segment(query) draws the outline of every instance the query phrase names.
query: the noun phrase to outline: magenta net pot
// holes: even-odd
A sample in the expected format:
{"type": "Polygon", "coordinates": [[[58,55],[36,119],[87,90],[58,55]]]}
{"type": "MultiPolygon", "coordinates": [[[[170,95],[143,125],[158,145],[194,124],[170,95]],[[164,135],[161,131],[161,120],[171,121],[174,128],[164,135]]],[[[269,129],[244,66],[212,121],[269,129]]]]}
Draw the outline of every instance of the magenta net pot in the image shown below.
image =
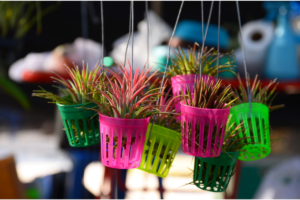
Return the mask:
{"type": "Polygon", "coordinates": [[[106,116],[99,114],[100,129],[101,143],[101,160],[102,164],[108,167],[122,169],[128,169],[135,168],[139,167],[141,160],[147,129],[149,122],[150,118],[140,119],[128,119],[114,118],[106,116]]]}
{"type": "MultiPolygon", "coordinates": [[[[195,74],[190,74],[188,75],[178,75],[171,78],[172,86],[173,96],[177,96],[180,95],[180,91],[183,90],[185,94],[187,88],[193,88],[194,83],[195,79],[195,74]]],[[[208,75],[202,75],[203,80],[205,80],[209,79],[209,83],[212,81],[216,82],[216,78],[213,77],[208,75]]],[[[181,101],[179,97],[175,106],[176,111],[179,112],[181,111],[180,101],[181,101]]],[[[176,119],[180,121],[180,116],[176,119]]],[[[200,76],[201,75],[197,75],[199,79],[200,76]]]]}
{"type": "Polygon", "coordinates": [[[198,157],[216,157],[220,155],[223,142],[226,125],[228,117],[230,112],[230,108],[220,109],[209,109],[192,107],[186,105],[184,101],[181,101],[181,107],[182,113],[181,117],[182,129],[182,145],[184,153],[198,157]]]}

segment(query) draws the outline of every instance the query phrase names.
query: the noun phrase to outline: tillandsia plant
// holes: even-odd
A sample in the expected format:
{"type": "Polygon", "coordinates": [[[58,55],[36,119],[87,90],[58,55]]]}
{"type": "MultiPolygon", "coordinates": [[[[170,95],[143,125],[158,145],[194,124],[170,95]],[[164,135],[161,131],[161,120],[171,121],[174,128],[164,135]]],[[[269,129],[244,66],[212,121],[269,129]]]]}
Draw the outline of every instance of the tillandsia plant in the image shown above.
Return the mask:
{"type": "MultiPolygon", "coordinates": [[[[61,105],[78,105],[78,108],[80,108],[82,104],[87,104],[92,103],[88,99],[100,102],[104,102],[104,97],[95,92],[96,88],[101,89],[102,85],[101,83],[104,78],[104,73],[100,73],[101,69],[100,65],[96,64],[93,70],[92,69],[89,73],[88,64],[85,68],[84,62],[83,62],[81,71],[77,66],[73,68],[66,66],[66,69],[71,79],[72,80],[67,80],[55,73],[57,77],[52,77],[55,83],[59,84],[59,86],[53,86],[56,88],[64,95],[60,96],[51,92],[47,91],[40,86],[40,90],[34,90],[32,96],[39,97],[51,100],[49,103],[55,103],[61,105]]],[[[93,117],[93,119],[87,119],[87,125],[89,132],[92,128],[91,126],[92,120],[97,123],[97,117],[93,117]]],[[[82,120],[78,121],[82,137],[84,137],[84,124],[82,120]]],[[[78,137],[75,121],[71,119],[72,128],[75,132],[75,137],[78,137]]]]}
{"type": "MultiPolygon", "coordinates": [[[[183,50],[179,47],[177,48],[177,52],[174,51],[175,58],[171,59],[172,63],[169,67],[168,75],[172,77],[177,75],[181,75],[196,74],[198,67],[199,69],[200,55],[201,57],[200,52],[201,51],[199,46],[196,42],[193,47],[191,47],[189,51],[187,57],[183,50]],[[198,45],[199,49],[198,54],[196,52],[196,48],[198,45]]],[[[214,77],[216,77],[217,73],[217,63],[215,62],[217,59],[217,51],[213,49],[215,48],[208,49],[206,46],[203,51],[202,60],[202,74],[204,75],[208,75],[214,77]]],[[[219,65],[219,73],[221,73],[227,71],[234,73],[233,68],[233,63],[235,62],[230,59],[232,57],[231,52],[230,53],[224,54],[219,54],[219,58],[221,58],[226,55],[227,56],[229,56],[228,61],[224,63],[219,65]]]]}
{"type": "MultiPolygon", "coordinates": [[[[251,89],[250,93],[251,97],[251,102],[260,103],[265,105],[269,108],[269,112],[283,107],[285,106],[282,104],[273,106],[272,103],[274,99],[277,95],[279,93],[275,93],[275,91],[279,83],[278,81],[277,83],[277,79],[272,80],[268,85],[262,88],[262,86],[261,81],[257,79],[259,75],[256,75],[252,84],[252,86],[249,80],[249,87],[251,89]]],[[[250,102],[249,101],[249,97],[247,91],[244,86],[241,79],[240,75],[238,73],[237,78],[239,82],[239,87],[238,89],[234,88],[235,92],[234,94],[237,99],[235,103],[236,105],[246,103],[250,102]]],[[[250,77],[248,74],[248,81],[249,79],[250,81],[250,77]]]]}
{"type": "Polygon", "coordinates": [[[222,80],[218,80],[216,83],[212,82],[211,82],[207,79],[200,78],[202,79],[196,79],[195,87],[193,91],[193,92],[188,88],[185,95],[183,90],[181,90],[181,95],[186,105],[199,108],[221,109],[230,107],[235,101],[238,97],[232,99],[234,93],[231,89],[231,85],[225,86],[227,87],[222,86],[222,80]]]}
{"type": "Polygon", "coordinates": [[[53,86],[62,92],[63,96],[59,96],[47,91],[41,87],[39,88],[42,90],[34,90],[32,96],[41,97],[52,101],[48,103],[57,103],[63,105],[72,105],[83,104],[89,102],[87,99],[97,100],[103,102],[104,98],[102,96],[95,92],[97,87],[101,86],[100,82],[104,77],[104,73],[100,74],[100,67],[97,62],[94,68],[89,73],[88,64],[86,68],[83,61],[82,70],[79,70],[78,66],[71,68],[69,66],[65,66],[68,73],[72,80],[67,80],[62,77],[54,72],[57,77],[51,77],[55,82],[61,86],[53,86]]]}
{"type": "MultiPolygon", "coordinates": [[[[181,89],[181,95],[185,105],[197,108],[214,109],[225,109],[230,107],[234,102],[236,98],[232,99],[233,93],[234,93],[231,89],[231,85],[226,86],[222,86],[222,82],[223,81],[219,80],[215,83],[211,82],[207,79],[200,78],[202,79],[197,79],[193,93],[191,91],[188,87],[185,95],[181,89]]],[[[209,138],[209,132],[212,128],[212,137],[211,141],[215,141],[215,138],[220,136],[219,135],[220,130],[223,130],[223,124],[218,128],[217,124],[213,125],[211,128],[208,122],[204,124],[204,129],[205,130],[200,131],[200,123],[196,123],[192,121],[188,120],[182,120],[182,130],[185,130],[185,134],[188,134],[188,145],[193,143],[192,139],[192,135],[195,134],[195,146],[191,148],[197,149],[201,147],[206,156],[206,152],[209,138]],[[200,137],[200,132],[202,132],[204,131],[203,146],[200,146],[197,141],[199,141],[200,137]]],[[[215,149],[218,143],[211,143],[212,147],[208,149],[215,149]]]]}
{"type": "MultiPolygon", "coordinates": [[[[104,96],[105,102],[95,100],[91,99],[87,99],[99,106],[99,109],[89,108],[96,111],[101,114],[109,117],[127,119],[143,119],[160,113],[159,109],[156,108],[159,107],[153,104],[159,97],[162,93],[156,88],[152,89],[145,93],[143,90],[150,85],[151,78],[156,77],[157,71],[149,75],[151,68],[146,70],[145,66],[140,73],[138,67],[133,75],[130,64],[128,69],[124,65],[120,65],[120,69],[123,74],[123,77],[114,71],[109,69],[104,69],[108,72],[112,74],[112,78],[107,77],[104,85],[105,91],[96,86],[92,85],[94,89],[94,93],[98,93],[104,96]]],[[[114,145],[113,149],[116,150],[118,142],[118,137],[114,135],[113,140],[114,145]]],[[[122,147],[125,147],[127,139],[126,136],[122,136],[122,147]]],[[[106,134],[106,143],[109,143],[110,138],[106,134]]],[[[131,140],[131,144],[133,144],[136,138],[132,136],[131,140]]]]}
{"type": "MultiPolygon", "coordinates": [[[[269,111],[273,111],[284,107],[284,105],[283,104],[279,105],[272,105],[272,103],[277,94],[275,91],[279,83],[275,79],[271,81],[270,82],[270,83],[262,88],[262,84],[260,80],[258,80],[258,75],[256,75],[252,84],[252,86],[250,82],[251,81],[248,82],[250,90],[250,94],[251,102],[258,103],[262,104],[268,107],[269,111]]],[[[239,104],[249,103],[249,97],[247,91],[244,86],[241,79],[240,75],[238,73],[237,78],[239,82],[239,87],[238,89],[234,88],[235,92],[234,95],[237,100],[235,101],[235,105],[241,105],[239,104]]],[[[263,126],[260,126],[260,119],[256,117],[255,116],[254,120],[249,117],[247,119],[247,124],[245,121],[244,125],[248,127],[249,127],[250,135],[252,135],[252,131],[258,132],[259,134],[259,130],[255,130],[251,128],[254,126],[258,128],[255,129],[261,128],[260,132],[264,133],[264,132],[269,130],[270,127],[266,126],[264,122],[261,122],[263,126]]],[[[248,74],[248,81],[249,79],[250,80],[250,76],[248,74]]],[[[263,121],[268,119],[262,119],[263,121]]]]}

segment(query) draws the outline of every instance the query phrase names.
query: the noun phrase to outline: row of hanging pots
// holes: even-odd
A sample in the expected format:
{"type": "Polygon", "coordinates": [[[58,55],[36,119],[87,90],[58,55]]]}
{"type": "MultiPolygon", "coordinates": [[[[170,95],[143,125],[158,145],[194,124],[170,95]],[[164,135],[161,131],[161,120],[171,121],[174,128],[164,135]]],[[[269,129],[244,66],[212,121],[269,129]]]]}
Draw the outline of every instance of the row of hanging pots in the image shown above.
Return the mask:
{"type": "MultiPolygon", "coordinates": [[[[269,119],[269,110],[266,105],[258,103],[246,103],[234,106],[224,109],[207,109],[188,106],[182,101],[178,100],[180,107],[177,105],[177,112],[181,112],[181,117],[176,120],[181,120],[182,126],[182,145],[184,153],[195,156],[193,184],[203,190],[214,192],[222,192],[226,190],[231,178],[234,173],[236,165],[238,159],[245,161],[257,160],[266,157],[270,152],[269,119]],[[221,151],[226,123],[229,115],[232,115],[230,119],[230,124],[239,124],[244,121],[244,126],[247,137],[246,142],[250,145],[244,146],[243,151],[229,152],[225,153],[221,151]],[[251,113],[249,116],[250,110],[251,105],[251,113]]],[[[172,82],[173,95],[179,95],[181,90],[186,91],[187,87],[193,88],[195,75],[179,75],[171,78],[172,82]]],[[[216,78],[204,75],[204,80],[207,79],[211,82],[216,83],[216,78]]],[[[240,138],[244,137],[240,134],[240,138]]]]}
{"type": "MultiPolygon", "coordinates": [[[[102,86],[96,84],[100,79],[97,69],[89,73],[83,68],[82,72],[68,70],[75,84],[70,86],[68,81],[61,79],[55,79],[63,85],[69,92],[64,91],[65,97],[61,98],[44,90],[40,90],[33,95],[56,101],[70,145],[74,147],[83,147],[101,144],[101,161],[106,167],[121,169],[130,169],[137,168],[163,178],[167,176],[181,143],[184,153],[195,156],[193,183],[201,189],[220,192],[226,190],[229,181],[233,173],[237,159],[250,161],[266,157],[270,152],[269,121],[269,108],[262,103],[242,103],[231,107],[229,101],[221,101],[217,95],[210,93],[202,98],[210,98],[210,105],[193,104],[200,101],[201,91],[214,90],[219,91],[229,97],[229,91],[224,88],[220,89],[221,82],[208,75],[197,76],[197,81],[203,81],[195,83],[196,74],[172,76],[171,80],[172,84],[174,105],[169,108],[182,114],[173,121],[180,121],[181,125],[177,123],[177,131],[172,130],[169,126],[164,127],[160,125],[149,123],[151,114],[146,117],[137,117],[143,112],[127,111],[135,108],[140,109],[140,102],[147,97],[139,97],[140,101],[135,100],[138,96],[131,96],[132,103],[126,103],[125,110],[117,111],[124,105],[114,107],[115,102],[120,102],[128,97],[118,97],[122,94],[115,91],[124,91],[124,80],[126,80],[126,91],[130,91],[134,88],[139,92],[146,88],[148,84],[140,85],[147,77],[148,72],[132,76],[134,74],[130,66],[128,71],[123,65],[123,75],[127,79],[123,79],[118,74],[111,72],[118,83],[112,82],[109,78],[104,86],[112,88],[104,90],[97,88],[102,86]],[[233,152],[222,152],[225,130],[230,115],[231,115],[229,123],[238,125],[242,122],[246,133],[246,137],[240,134],[238,139],[239,143],[249,144],[239,151],[233,152]],[[93,94],[102,94],[100,98],[95,100],[93,94]],[[181,92],[188,95],[188,100],[185,95],[178,98],[181,92]],[[132,87],[130,79],[137,85],[132,87]],[[75,103],[81,100],[89,103],[75,103]],[[101,100],[104,95],[106,102],[101,100]],[[105,92],[109,92],[109,97],[105,92]],[[102,106],[106,109],[101,110],[102,106]],[[108,98],[116,98],[112,100],[108,98]]],[[[156,113],[160,116],[165,111],[156,113]]],[[[129,92],[130,96],[135,92],[129,92]]],[[[162,97],[165,102],[167,98],[162,97]]],[[[207,99],[202,102],[208,102],[207,99]]]]}
{"type": "MultiPolygon", "coordinates": [[[[239,160],[247,161],[256,160],[263,158],[270,154],[269,117],[269,110],[266,105],[258,103],[251,103],[251,116],[249,116],[250,108],[250,103],[245,103],[225,109],[206,109],[187,106],[183,101],[177,100],[178,104],[176,106],[177,112],[182,112],[181,117],[176,119],[181,120],[182,125],[182,137],[183,151],[187,154],[199,157],[215,157],[220,156],[224,134],[224,127],[226,124],[229,114],[232,115],[231,121],[237,125],[244,121],[244,127],[246,130],[248,143],[254,142],[248,145],[244,149],[247,153],[242,152],[239,157],[239,160]],[[205,143],[204,139],[207,135],[207,140],[205,143]],[[200,145],[194,145],[196,141],[200,145]],[[206,149],[202,147],[206,145],[206,149]]],[[[186,91],[187,87],[193,88],[195,77],[195,75],[179,75],[171,78],[172,82],[173,95],[178,96],[181,90],[186,91]]],[[[216,83],[216,79],[214,77],[203,75],[204,80],[208,79],[211,82],[216,83]]]]}
{"type": "MultiPolygon", "coordinates": [[[[103,164],[108,167],[122,169],[138,168],[142,170],[164,178],[167,176],[173,161],[181,144],[181,134],[166,128],[154,124],[151,135],[150,134],[151,123],[149,126],[149,118],[145,119],[117,119],[101,115],[99,116],[99,121],[89,120],[96,114],[95,111],[88,111],[77,108],[85,105],[79,105],[65,106],[57,104],[65,129],[69,144],[74,147],[82,147],[94,145],[100,143],[100,134],[101,132],[101,160],[103,164]],[[100,131],[99,130],[99,122],[100,120],[100,131]],[[147,141],[145,145],[143,141],[147,141]],[[177,137],[173,138],[175,134],[177,137]],[[79,131],[80,135],[77,134],[79,131]],[[145,134],[148,127],[146,135],[145,134]]],[[[93,104],[89,104],[85,106],[93,107],[93,104]]]]}
{"type": "Polygon", "coordinates": [[[164,178],[167,176],[173,161],[181,144],[181,134],[166,128],[154,124],[150,135],[151,124],[148,123],[150,118],[142,119],[117,119],[99,114],[99,120],[94,116],[98,114],[94,111],[77,108],[80,107],[92,107],[96,104],[78,105],[66,106],[57,104],[64,126],[70,146],[77,147],[85,147],[101,143],[101,160],[103,165],[113,168],[124,169],[138,168],[142,170],[164,178]],[[100,123],[100,130],[99,127],[99,121],[100,123]]]}
{"type": "MultiPolygon", "coordinates": [[[[65,129],[70,145],[74,147],[81,147],[99,144],[101,139],[101,159],[103,164],[108,167],[122,169],[138,168],[142,170],[156,175],[160,177],[166,177],[181,143],[181,135],[169,129],[154,124],[150,138],[149,135],[151,124],[149,126],[149,118],[145,119],[118,119],[105,116],[99,114],[99,121],[94,116],[98,114],[94,111],[77,108],[80,107],[92,107],[96,104],[78,105],[74,105],[68,106],[57,104],[65,129]],[[174,134],[179,136],[174,139],[174,134]],[[99,131],[99,122],[101,126],[99,131]]],[[[201,159],[206,162],[210,160],[215,160],[224,159],[227,155],[221,154],[222,143],[224,136],[224,128],[230,111],[233,116],[232,121],[237,123],[249,118],[249,104],[244,104],[225,109],[204,109],[191,107],[184,104],[184,102],[180,102],[181,104],[182,137],[183,151],[187,154],[196,156],[195,169],[194,173],[198,173],[198,163],[201,159]],[[218,157],[213,159],[209,157],[218,157]]],[[[270,152],[270,141],[268,129],[263,127],[268,127],[268,108],[263,104],[251,103],[251,120],[245,124],[245,127],[253,126],[253,131],[247,130],[247,137],[255,136],[254,140],[263,142],[264,143],[250,145],[246,150],[251,156],[242,152],[238,159],[243,160],[255,160],[267,156],[270,152]]],[[[194,182],[199,187],[203,189],[208,188],[215,191],[216,186],[211,186],[202,179],[202,171],[198,177],[194,176],[194,182]],[[200,182],[204,184],[202,188],[200,182]]],[[[227,187],[228,182],[220,183],[217,192],[227,187]]],[[[188,76],[188,80],[192,83],[195,76],[188,76]]],[[[176,82],[176,86],[185,83],[189,81],[184,81],[180,83],[176,82]]],[[[232,158],[228,157],[227,160],[232,162],[232,158]]],[[[229,172],[225,172],[226,176],[230,176],[229,172]]],[[[183,79],[183,75],[179,78],[183,79]]]]}

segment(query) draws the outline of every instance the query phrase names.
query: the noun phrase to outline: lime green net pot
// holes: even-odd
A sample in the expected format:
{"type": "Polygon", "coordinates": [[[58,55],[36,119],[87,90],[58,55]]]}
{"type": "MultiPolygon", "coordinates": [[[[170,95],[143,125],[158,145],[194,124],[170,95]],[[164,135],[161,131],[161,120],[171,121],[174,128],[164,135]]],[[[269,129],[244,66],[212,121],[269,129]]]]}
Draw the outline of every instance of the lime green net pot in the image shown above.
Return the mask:
{"type": "Polygon", "coordinates": [[[97,112],[90,110],[84,109],[78,107],[86,107],[91,108],[97,105],[92,103],[91,103],[89,104],[66,105],[57,104],[63,123],[67,136],[70,146],[75,147],[84,147],[94,145],[100,143],[100,138],[99,125],[98,116],[97,112]]]}
{"type": "Polygon", "coordinates": [[[149,136],[152,123],[148,124],[148,128],[145,142],[140,166],[137,168],[139,169],[163,178],[165,178],[168,174],[181,143],[181,134],[172,130],[154,124],[152,130],[150,137],[149,136]]]}
{"type": "MultiPolygon", "coordinates": [[[[270,154],[271,150],[270,143],[269,120],[269,110],[267,106],[263,104],[253,102],[251,105],[251,118],[249,112],[250,108],[249,103],[245,103],[235,106],[230,109],[230,114],[232,114],[231,120],[231,124],[234,123],[237,125],[243,122],[243,126],[246,131],[246,135],[247,139],[242,140],[243,143],[248,143],[248,145],[243,148],[238,160],[247,161],[251,161],[260,159],[265,157],[270,154]]],[[[239,136],[240,138],[245,137],[240,134],[239,136]]]]}
{"type": "Polygon", "coordinates": [[[228,153],[221,152],[220,156],[216,157],[210,158],[195,157],[194,171],[193,178],[193,183],[199,188],[203,190],[214,192],[222,192],[226,190],[233,174],[235,170],[237,160],[240,153],[239,151],[235,152],[226,152],[228,153]]]}

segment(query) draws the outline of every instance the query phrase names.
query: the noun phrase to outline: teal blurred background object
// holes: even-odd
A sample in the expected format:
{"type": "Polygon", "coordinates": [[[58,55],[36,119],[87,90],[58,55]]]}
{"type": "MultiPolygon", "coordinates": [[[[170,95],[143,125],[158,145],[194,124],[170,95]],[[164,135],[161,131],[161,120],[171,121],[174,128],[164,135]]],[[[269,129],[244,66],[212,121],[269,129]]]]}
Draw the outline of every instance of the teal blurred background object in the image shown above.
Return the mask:
{"type": "MultiPolygon", "coordinates": [[[[167,60],[168,50],[168,46],[158,46],[154,48],[153,49],[153,56],[155,57],[155,61],[153,64],[156,70],[158,69],[161,71],[159,72],[164,72],[167,60]]],[[[219,63],[220,65],[224,64],[229,61],[234,61],[234,58],[229,56],[222,56],[224,57],[220,58],[219,63]]],[[[219,77],[224,78],[234,78],[235,76],[233,73],[229,72],[224,72],[219,74],[219,77]]],[[[171,58],[175,58],[173,51],[176,51],[177,53],[177,49],[175,48],[171,48],[170,55],[170,57],[168,65],[171,65],[172,63],[171,58]]],[[[188,50],[190,49],[184,48],[182,48],[182,49],[187,57],[188,53],[188,50]]],[[[212,65],[216,65],[216,60],[215,62],[214,61],[212,65]]],[[[237,72],[237,68],[236,67],[234,68],[235,70],[233,71],[237,72]]],[[[236,63],[233,63],[233,65],[236,66],[236,63]]]]}
{"type": "Polygon", "coordinates": [[[104,57],[103,61],[103,65],[106,67],[111,67],[114,63],[114,62],[113,58],[109,57],[104,57]]]}
{"type": "Polygon", "coordinates": [[[278,8],[277,25],[275,32],[275,35],[268,49],[266,64],[265,73],[265,77],[272,79],[277,78],[280,80],[285,80],[298,79],[300,78],[298,58],[297,57],[297,41],[294,32],[293,32],[289,18],[289,13],[290,9],[289,5],[282,1],[282,5],[278,8]]]}

